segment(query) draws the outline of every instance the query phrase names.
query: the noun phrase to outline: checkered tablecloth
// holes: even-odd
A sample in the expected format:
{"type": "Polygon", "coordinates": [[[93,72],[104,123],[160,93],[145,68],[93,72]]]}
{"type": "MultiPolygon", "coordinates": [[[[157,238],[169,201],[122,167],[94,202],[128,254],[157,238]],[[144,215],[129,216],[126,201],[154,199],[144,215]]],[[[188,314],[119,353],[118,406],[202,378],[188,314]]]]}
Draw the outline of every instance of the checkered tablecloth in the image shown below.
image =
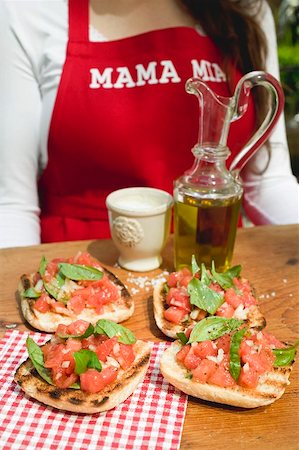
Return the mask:
{"type": "MultiPolygon", "coordinates": [[[[5,450],[31,450],[35,449],[84,450],[128,449],[137,450],[141,449],[174,450],[179,448],[187,401],[187,396],[178,391],[164,380],[159,370],[159,360],[168,343],[154,343],[150,364],[145,380],[129,398],[121,405],[107,412],[93,415],[87,415],[64,412],[46,406],[33,399],[25,397],[18,385],[13,380],[14,373],[19,364],[28,357],[25,344],[28,333],[10,330],[0,342],[0,449],[5,450]]],[[[50,337],[39,333],[29,333],[38,344],[43,344],[50,337]]]]}

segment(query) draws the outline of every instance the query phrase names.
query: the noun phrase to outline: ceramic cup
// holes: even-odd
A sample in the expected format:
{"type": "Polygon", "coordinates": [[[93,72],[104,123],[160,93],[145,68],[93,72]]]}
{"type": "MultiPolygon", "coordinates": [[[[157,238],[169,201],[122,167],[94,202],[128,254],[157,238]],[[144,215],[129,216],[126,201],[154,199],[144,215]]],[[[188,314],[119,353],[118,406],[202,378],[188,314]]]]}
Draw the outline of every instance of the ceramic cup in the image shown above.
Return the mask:
{"type": "Polygon", "coordinates": [[[111,235],[114,242],[120,254],[118,261],[119,265],[128,270],[141,272],[155,269],[159,267],[162,261],[161,253],[166,242],[170,232],[171,212],[173,200],[170,194],[162,190],[146,187],[133,187],[118,190],[111,193],[106,199],[106,204],[108,211],[111,235]]]}

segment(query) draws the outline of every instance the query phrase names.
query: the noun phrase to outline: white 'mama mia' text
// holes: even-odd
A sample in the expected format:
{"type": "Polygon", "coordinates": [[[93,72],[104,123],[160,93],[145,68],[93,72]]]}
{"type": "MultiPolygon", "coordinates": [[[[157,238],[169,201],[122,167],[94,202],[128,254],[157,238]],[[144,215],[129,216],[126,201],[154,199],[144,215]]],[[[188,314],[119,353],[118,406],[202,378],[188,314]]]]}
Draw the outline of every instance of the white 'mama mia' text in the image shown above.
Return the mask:
{"type": "MultiPolygon", "coordinates": [[[[131,88],[143,86],[147,84],[149,85],[173,83],[180,83],[181,79],[172,61],[170,60],[163,60],[158,63],[155,61],[149,62],[146,68],[143,64],[137,64],[132,72],[127,66],[114,68],[108,67],[101,71],[97,68],[91,68],[90,73],[91,77],[89,87],[92,89],[97,89],[101,87],[106,89],[117,88],[115,89],[126,88],[131,88]]],[[[193,77],[200,77],[203,81],[222,82],[226,82],[226,76],[217,63],[212,63],[205,60],[199,61],[194,58],[191,62],[191,72],[193,77]]]]}

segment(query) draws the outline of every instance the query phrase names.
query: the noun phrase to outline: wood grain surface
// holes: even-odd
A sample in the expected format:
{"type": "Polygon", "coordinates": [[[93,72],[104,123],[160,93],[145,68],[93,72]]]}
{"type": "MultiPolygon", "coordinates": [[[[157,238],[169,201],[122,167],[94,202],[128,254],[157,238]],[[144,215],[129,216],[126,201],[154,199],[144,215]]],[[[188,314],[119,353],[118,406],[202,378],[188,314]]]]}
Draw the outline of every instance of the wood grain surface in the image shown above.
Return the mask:
{"type": "MultiPolygon", "coordinates": [[[[181,450],[200,449],[235,449],[288,450],[299,449],[299,406],[298,401],[299,375],[299,363],[297,360],[290,378],[291,383],[287,388],[283,397],[270,406],[249,410],[217,405],[189,397],[181,444],[181,450]]],[[[298,305],[299,291],[299,226],[295,225],[271,226],[256,227],[238,230],[233,263],[242,265],[242,275],[250,280],[254,286],[260,303],[260,307],[267,320],[267,331],[284,341],[292,343],[299,337],[299,309],[298,305]]],[[[160,269],[146,273],[128,272],[116,266],[118,252],[110,240],[70,242],[0,250],[0,338],[8,328],[23,330],[31,329],[25,322],[20,311],[17,290],[19,278],[22,274],[36,271],[42,255],[48,258],[73,256],[77,251],[88,251],[122,279],[134,296],[135,302],[135,314],[123,324],[131,329],[138,338],[156,341],[166,339],[156,326],[153,318],[152,297],[152,288],[154,283],[159,281],[166,270],[173,270],[173,256],[172,237],[163,252],[163,263],[160,269]]]]}

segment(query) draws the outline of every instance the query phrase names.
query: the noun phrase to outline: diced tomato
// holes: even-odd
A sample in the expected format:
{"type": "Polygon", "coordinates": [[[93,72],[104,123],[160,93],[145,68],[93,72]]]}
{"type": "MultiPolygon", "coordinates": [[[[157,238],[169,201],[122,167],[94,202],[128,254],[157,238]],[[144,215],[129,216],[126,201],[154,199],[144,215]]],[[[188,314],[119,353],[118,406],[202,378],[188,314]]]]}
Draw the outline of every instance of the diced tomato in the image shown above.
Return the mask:
{"type": "Polygon", "coordinates": [[[108,339],[106,335],[94,335],[94,334],[86,338],[85,338],[81,340],[82,348],[89,349],[93,351],[96,351],[96,348],[102,343],[106,340],[108,339]]]}
{"type": "Polygon", "coordinates": [[[199,364],[192,372],[194,380],[202,383],[206,383],[209,378],[213,375],[217,368],[217,364],[213,361],[207,359],[203,359],[199,364]]]}
{"type": "Polygon", "coordinates": [[[253,335],[252,339],[253,339],[259,343],[263,344],[261,345],[266,345],[271,347],[272,348],[283,348],[286,346],[274,336],[263,331],[264,332],[259,332],[254,335],[253,335]]]}
{"type": "Polygon", "coordinates": [[[112,302],[117,300],[118,299],[120,295],[119,288],[109,279],[107,275],[104,275],[100,280],[92,281],[80,281],[79,284],[90,287],[92,287],[94,293],[102,292],[103,294],[102,299],[104,304],[105,303],[112,302]]]}
{"type": "Polygon", "coordinates": [[[87,286],[89,287],[84,287],[76,290],[74,293],[74,295],[77,295],[81,297],[85,300],[86,300],[92,295],[94,291],[93,292],[92,286],[87,286]]]}
{"type": "Polygon", "coordinates": [[[242,362],[246,363],[247,362],[251,368],[255,370],[259,374],[272,370],[274,359],[275,361],[275,356],[270,348],[261,348],[257,350],[256,349],[245,344],[241,343],[240,349],[240,353],[242,362]]]}
{"type": "Polygon", "coordinates": [[[192,280],[193,276],[190,274],[191,275],[186,275],[181,279],[180,284],[181,287],[187,287],[191,280],[192,280]]]}
{"type": "Polygon", "coordinates": [[[114,345],[113,350],[113,355],[112,355],[119,363],[121,367],[121,368],[125,370],[129,368],[133,362],[135,358],[135,355],[134,350],[132,345],[122,344],[124,343],[119,343],[116,345],[114,345]]]}
{"type": "Polygon", "coordinates": [[[238,380],[238,384],[241,386],[248,388],[254,388],[256,387],[258,383],[258,379],[260,375],[252,368],[248,365],[245,365],[246,369],[244,369],[244,365],[241,369],[240,375],[238,380]]]}
{"type": "Polygon", "coordinates": [[[111,384],[117,377],[117,369],[110,366],[108,366],[100,372],[95,369],[89,369],[84,373],[80,375],[80,385],[82,390],[87,392],[94,393],[101,391],[107,384],[111,384]]]}
{"type": "Polygon", "coordinates": [[[112,351],[114,346],[117,342],[117,338],[115,335],[113,338],[107,339],[103,341],[97,345],[95,351],[98,357],[101,361],[106,362],[107,358],[107,356],[111,354],[112,351]]]}
{"type": "Polygon", "coordinates": [[[43,313],[49,312],[51,309],[49,302],[50,299],[48,295],[44,293],[35,301],[34,306],[35,309],[40,312],[43,313]]]}
{"type": "Polygon", "coordinates": [[[88,328],[90,323],[84,320],[76,320],[67,326],[67,334],[69,335],[80,336],[84,334],[88,328]]]}
{"type": "Polygon", "coordinates": [[[250,285],[248,281],[249,280],[243,279],[245,278],[239,279],[235,277],[234,279],[233,277],[233,282],[235,286],[236,286],[238,290],[242,291],[244,293],[251,293],[252,290],[250,285]]]}
{"type": "Polygon", "coordinates": [[[78,376],[74,372],[69,375],[67,375],[65,371],[59,369],[57,370],[52,370],[52,379],[55,385],[62,389],[66,389],[68,388],[78,380],[78,376]]]}
{"type": "Polygon", "coordinates": [[[63,303],[59,301],[55,301],[54,299],[51,299],[50,304],[51,311],[56,312],[56,313],[71,317],[73,317],[73,313],[69,310],[67,308],[63,303]]]}
{"type": "Polygon", "coordinates": [[[195,354],[196,355],[202,359],[206,358],[208,356],[217,356],[218,351],[215,345],[213,345],[212,341],[207,340],[202,342],[197,343],[197,345],[193,346],[193,350],[195,354]]]}
{"type": "Polygon", "coordinates": [[[235,310],[230,304],[225,301],[217,310],[215,314],[215,315],[228,318],[232,318],[234,314],[235,310]]]}
{"type": "Polygon", "coordinates": [[[216,344],[218,349],[223,349],[224,353],[227,354],[229,353],[230,349],[230,335],[228,334],[226,334],[217,339],[217,344],[216,344]]]}
{"type": "Polygon", "coordinates": [[[170,287],[177,287],[179,280],[179,272],[174,272],[170,273],[167,279],[167,285],[170,287]]]}
{"type": "Polygon", "coordinates": [[[61,324],[58,324],[55,334],[56,335],[66,335],[68,334],[67,329],[68,326],[64,324],[60,323],[61,324]]]}
{"type": "Polygon", "coordinates": [[[185,358],[189,352],[191,348],[191,345],[184,345],[176,354],[176,360],[179,362],[183,363],[185,359],[185,358]]]}
{"type": "Polygon", "coordinates": [[[95,293],[90,296],[86,301],[85,303],[86,307],[90,308],[94,308],[97,314],[99,314],[103,312],[103,301],[102,299],[104,295],[103,293],[99,292],[100,293],[95,293]]]}
{"type": "Polygon", "coordinates": [[[80,295],[76,295],[76,293],[67,303],[67,308],[76,314],[80,314],[83,310],[85,307],[85,300],[80,295]]]}
{"type": "Polygon", "coordinates": [[[96,267],[94,266],[99,267],[99,262],[94,258],[87,252],[80,252],[74,257],[69,259],[69,262],[72,263],[89,266],[96,267]]]}
{"type": "Polygon", "coordinates": [[[258,304],[257,303],[257,301],[255,297],[250,293],[245,292],[243,295],[243,303],[246,308],[250,307],[250,306],[258,304]]]}
{"type": "Polygon", "coordinates": [[[190,298],[189,294],[185,288],[171,288],[168,293],[166,299],[167,304],[171,306],[175,306],[183,309],[187,312],[191,312],[190,298]]]}
{"type": "Polygon", "coordinates": [[[164,315],[165,319],[173,323],[179,324],[186,315],[186,311],[184,309],[176,307],[177,306],[170,306],[169,308],[164,311],[164,315]]]}
{"type": "Polygon", "coordinates": [[[195,369],[199,364],[201,360],[194,352],[193,347],[191,347],[190,351],[189,351],[184,360],[184,364],[187,369],[195,369]]]}
{"type": "Polygon", "coordinates": [[[62,350],[64,350],[64,344],[51,344],[49,343],[42,347],[42,349],[44,356],[44,364],[46,368],[56,368],[60,367],[61,364],[64,356],[62,350]]]}
{"type": "Polygon", "coordinates": [[[105,385],[110,384],[117,378],[117,371],[114,367],[110,366],[109,366],[104,369],[103,369],[101,373],[104,381],[105,385]]]}
{"type": "Polygon", "coordinates": [[[190,281],[192,279],[192,275],[190,270],[186,267],[181,270],[176,272],[174,272],[170,273],[167,280],[167,283],[169,287],[187,286],[187,285],[190,281]]]}
{"type": "Polygon", "coordinates": [[[222,387],[231,387],[237,384],[236,383],[236,382],[231,375],[229,371],[229,367],[228,358],[227,356],[224,356],[223,360],[220,364],[216,369],[214,373],[209,377],[208,382],[222,387]]]}
{"type": "Polygon", "coordinates": [[[51,281],[52,278],[54,278],[58,271],[58,265],[59,263],[64,261],[63,259],[57,258],[49,262],[47,265],[45,273],[43,277],[44,281],[48,282],[51,281]]]}
{"type": "Polygon", "coordinates": [[[224,295],[225,301],[235,309],[241,304],[243,304],[242,296],[236,292],[233,288],[228,288],[225,293],[224,295]]]}
{"type": "Polygon", "coordinates": [[[81,341],[78,339],[72,338],[68,338],[65,345],[65,350],[69,351],[72,353],[79,351],[82,347],[81,341]]]}

